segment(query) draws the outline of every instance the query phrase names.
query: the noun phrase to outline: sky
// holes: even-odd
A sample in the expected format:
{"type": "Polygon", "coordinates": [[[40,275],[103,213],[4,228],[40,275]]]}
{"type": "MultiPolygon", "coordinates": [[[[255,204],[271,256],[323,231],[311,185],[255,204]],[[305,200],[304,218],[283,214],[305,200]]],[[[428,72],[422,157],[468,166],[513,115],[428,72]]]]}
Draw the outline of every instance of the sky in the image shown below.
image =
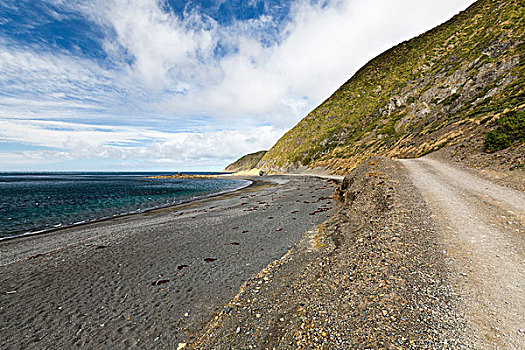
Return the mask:
{"type": "Polygon", "coordinates": [[[311,110],[321,103],[368,61],[389,48],[437,26],[472,4],[473,0],[204,0],[1,0],[0,5],[0,171],[185,171],[222,170],[228,163],[245,154],[269,148],[311,110]]]}

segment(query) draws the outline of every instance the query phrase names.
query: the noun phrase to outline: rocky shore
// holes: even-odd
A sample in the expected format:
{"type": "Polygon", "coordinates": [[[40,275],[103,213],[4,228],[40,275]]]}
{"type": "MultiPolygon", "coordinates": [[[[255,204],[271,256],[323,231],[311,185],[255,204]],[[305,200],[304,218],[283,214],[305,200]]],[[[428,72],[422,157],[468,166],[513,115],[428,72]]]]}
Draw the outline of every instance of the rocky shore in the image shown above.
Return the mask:
{"type": "Polygon", "coordinates": [[[338,212],[320,226],[304,235],[301,241],[281,259],[269,265],[255,277],[246,282],[238,295],[217,314],[188,346],[195,349],[523,349],[525,345],[525,265],[523,258],[525,249],[525,193],[507,180],[518,172],[509,175],[497,169],[490,173],[456,166],[452,161],[434,155],[420,159],[400,160],[378,157],[368,160],[345,177],[335,194],[339,204],[338,212]]]}

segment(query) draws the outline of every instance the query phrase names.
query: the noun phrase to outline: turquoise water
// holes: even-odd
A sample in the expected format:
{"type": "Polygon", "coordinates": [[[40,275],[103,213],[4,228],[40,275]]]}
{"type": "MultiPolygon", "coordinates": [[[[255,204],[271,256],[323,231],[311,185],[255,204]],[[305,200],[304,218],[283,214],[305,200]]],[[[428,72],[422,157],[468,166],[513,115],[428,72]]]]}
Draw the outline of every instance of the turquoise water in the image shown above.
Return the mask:
{"type": "Polygon", "coordinates": [[[247,186],[250,182],[245,180],[223,179],[148,179],[147,176],[160,175],[158,173],[0,173],[0,240],[26,234],[33,234],[56,228],[104,219],[126,214],[146,211],[152,209],[172,205],[238,189],[247,186]]]}

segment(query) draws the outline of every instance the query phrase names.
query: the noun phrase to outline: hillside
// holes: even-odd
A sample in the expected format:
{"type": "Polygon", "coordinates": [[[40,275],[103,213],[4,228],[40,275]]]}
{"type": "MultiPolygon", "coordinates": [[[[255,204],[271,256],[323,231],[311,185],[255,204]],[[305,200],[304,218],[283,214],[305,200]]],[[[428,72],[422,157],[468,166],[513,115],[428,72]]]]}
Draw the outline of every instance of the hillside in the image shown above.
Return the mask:
{"type": "Polygon", "coordinates": [[[240,158],[234,162],[229,165],[223,170],[227,172],[232,172],[247,171],[252,169],[256,167],[259,162],[268,151],[260,151],[254,153],[248,154],[240,158]]]}
{"type": "Polygon", "coordinates": [[[328,168],[337,173],[344,174],[373,155],[406,158],[422,156],[442,148],[450,149],[449,155],[473,166],[499,166],[508,169],[523,169],[525,149],[525,91],[525,3],[521,0],[481,0],[442,25],[409,41],[404,42],[375,58],[362,68],[329,98],[310,113],[278,141],[257,166],[268,171],[289,171],[303,166],[328,168]]]}

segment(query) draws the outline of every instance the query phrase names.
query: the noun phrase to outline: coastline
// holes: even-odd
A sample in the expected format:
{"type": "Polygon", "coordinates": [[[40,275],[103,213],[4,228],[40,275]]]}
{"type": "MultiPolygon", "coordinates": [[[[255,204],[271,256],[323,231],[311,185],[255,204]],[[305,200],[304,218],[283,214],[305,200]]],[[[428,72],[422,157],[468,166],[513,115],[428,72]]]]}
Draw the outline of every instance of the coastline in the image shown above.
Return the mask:
{"type": "Polygon", "coordinates": [[[240,190],[175,206],[109,220],[1,242],[0,298],[3,308],[0,315],[3,337],[1,347],[45,348],[74,346],[89,348],[101,344],[115,348],[139,347],[175,348],[200,329],[204,323],[237,293],[241,285],[273,261],[282,257],[303,237],[304,233],[323,222],[330,214],[333,185],[329,181],[313,178],[273,176],[262,179],[256,177],[253,184],[240,190]],[[328,208],[319,213],[319,208],[328,208]]]}
{"type": "MultiPolygon", "coordinates": [[[[175,204],[170,204],[148,209],[126,213],[116,214],[110,217],[97,218],[89,220],[89,219],[81,221],[77,223],[69,224],[42,230],[14,235],[15,236],[0,237],[0,245],[5,241],[9,241],[15,239],[21,239],[25,237],[44,235],[59,231],[83,226],[112,220],[134,215],[139,215],[158,210],[167,209],[184,205],[189,203],[196,202],[210,198],[214,198],[231,193],[243,190],[255,184],[256,180],[245,177],[233,177],[236,179],[250,181],[250,183],[237,189],[231,190],[227,190],[208,195],[194,197],[194,198],[187,199],[175,204]]],[[[152,179],[156,178],[160,179],[165,177],[151,177],[152,179]]],[[[198,178],[196,177],[185,177],[188,178],[198,178]]],[[[201,177],[204,178],[212,178],[210,177],[201,177]]]]}
{"type": "MultiPolygon", "coordinates": [[[[140,220],[141,216],[148,216],[163,213],[167,211],[184,209],[205,204],[211,201],[227,198],[231,195],[240,194],[247,192],[256,191],[272,185],[269,182],[255,178],[243,177],[237,177],[243,180],[252,181],[248,185],[239,189],[235,190],[218,193],[201,198],[181,202],[181,203],[164,206],[139,212],[129,213],[73,225],[59,227],[32,234],[24,234],[6,238],[0,240],[0,267],[11,263],[15,261],[19,261],[35,255],[43,254],[41,250],[45,250],[45,247],[40,247],[38,241],[40,237],[52,236],[51,241],[53,241],[53,248],[49,250],[54,250],[63,245],[77,244],[76,232],[83,229],[96,229],[101,225],[123,222],[135,219],[140,220]],[[33,243],[30,248],[22,246],[20,250],[8,252],[4,247],[15,241],[24,241],[33,243]],[[6,261],[8,255],[12,256],[17,255],[16,259],[6,261]],[[64,232],[67,233],[62,238],[60,234],[64,232]]],[[[88,235],[82,238],[87,241],[97,237],[91,237],[88,235]]]]}

